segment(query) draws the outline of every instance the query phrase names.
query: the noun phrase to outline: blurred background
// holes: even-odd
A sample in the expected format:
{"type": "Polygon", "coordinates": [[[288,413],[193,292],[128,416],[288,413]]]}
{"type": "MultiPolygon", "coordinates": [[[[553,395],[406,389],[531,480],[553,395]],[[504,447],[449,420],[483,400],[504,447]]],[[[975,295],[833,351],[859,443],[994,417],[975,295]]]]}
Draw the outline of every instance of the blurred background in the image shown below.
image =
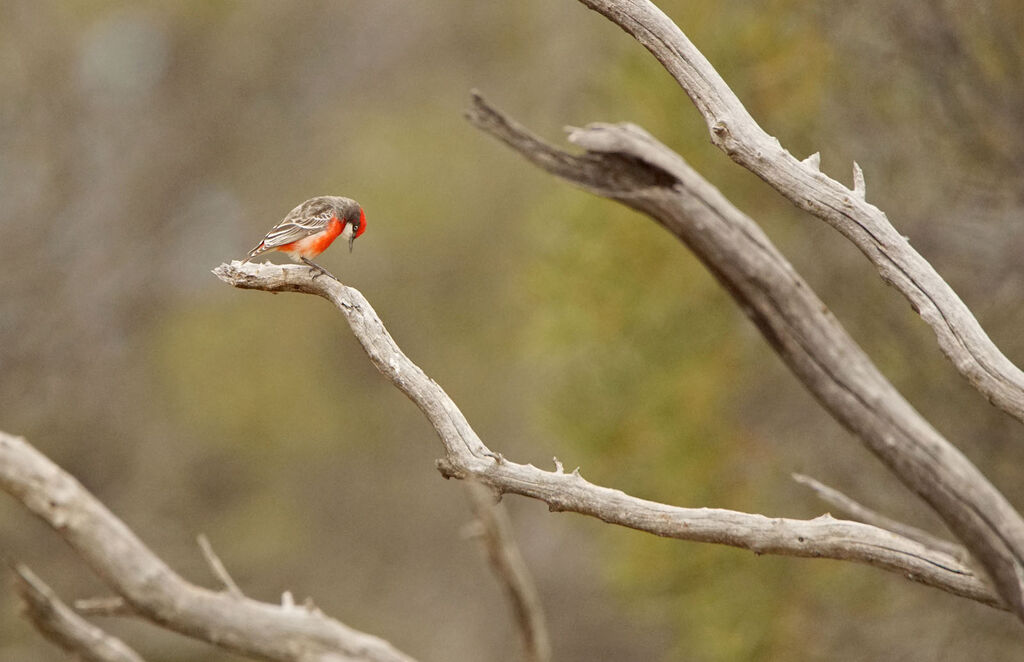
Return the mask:
{"type": "MultiPolygon", "coordinates": [[[[710,145],[703,122],[668,74],[620,29],[573,1],[131,2],[0,0],[0,429],[21,435],[76,476],[187,579],[216,587],[194,541],[204,532],[249,596],[276,602],[285,589],[422,660],[517,660],[520,652],[507,605],[476,544],[461,534],[470,516],[461,484],[442,480],[433,465],[442,448],[418,410],[373,370],[339,315],[319,298],[232,290],[208,271],[243,254],[294,205],[317,194],[345,194],[364,204],[369,227],[351,255],[337,246],[320,263],[366,294],[406,353],[449,392],[491,449],[549,468],[555,455],[593,481],[675,505],[723,507],[790,517],[817,517],[825,508],[789,477],[805,471],[892,516],[944,533],[934,518],[818,407],[685,248],[645,218],[544,175],[460,118],[472,87],[540,133],[561,143],[561,126],[624,120],[636,121],[674,148],[761,224],[898,387],[1016,503],[1024,506],[1024,430],[972,391],[939,353],[930,331],[848,242],[785,201],[710,145]]],[[[866,172],[868,196],[952,284],[1012,360],[1024,365],[1024,179],[1024,16],[1016,0],[961,2],[665,0],[661,5],[714,64],[764,127],[800,158],[820,150],[824,172],[850,184],[854,158],[866,172]]],[[[655,538],[507,497],[518,538],[541,591],[558,660],[1007,660],[1021,655],[1021,627],[1003,613],[859,565],[771,557],[655,538]]],[[[56,535],[7,498],[0,500],[0,554],[26,562],[68,600],[106,591],[56,535]]],[[[103,621],[150,660],[214,662],[238,658],[141,623],[103,621]]],[[[33,662],[60,655],[20,618],[10,590],[0,591],[0,659],[33,662]]]]}

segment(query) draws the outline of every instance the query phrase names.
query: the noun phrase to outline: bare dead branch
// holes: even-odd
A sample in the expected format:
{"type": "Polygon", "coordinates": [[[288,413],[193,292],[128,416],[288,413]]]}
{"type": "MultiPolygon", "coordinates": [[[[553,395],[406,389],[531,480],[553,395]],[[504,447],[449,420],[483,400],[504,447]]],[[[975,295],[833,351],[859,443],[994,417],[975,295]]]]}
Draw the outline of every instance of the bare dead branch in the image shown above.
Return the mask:
{"type": "Polygon", "coordinates": [[[207,537],[203,534],[197,535],[197,542],[208,565],[213,573],[221,582],[229,594],[239,598],[244,597],[244,594],[239,587],[234,581],[219,558],[214,551],[207,537]]]}
{"type": "Polygon", "coordinates": [[[839,491],[803,474],[795,473],[791,475],[795,481],[811,489],[820,499],[834,508],[839,515],[885,529],[919,542],[927,547],[941,551],[962,561],[969,560],[969,554],[965,548],[921,529],[887,517],[863,505],[839,491]]]}
{"type": "Polygon", "coordinates": [[[799,208],[828,223],[856,245],[875,266],[883,280],[901,292],[935,333],[940,347],[961,374],[992,403],[1024,423],[1024,373],[999,350],[958,295],[892,225],[882,211],[864,200],[864,176],[856,166],[854,191],[820,172],[816,164],[804,164],[759,126],[724,80],[676,24],[649,0],[580,0],[583,4],[607,17],[644,46],[677,81],[707,122],[712,141],[735,161],[763,179],[799,208]]]}
{"type": "Polygon", "coordinates": [[[126,602],[121,596],[104,596],[99,597],[79,599],[74,601],[73,605],[76,612],[82,615],[101,616],[133,616],[137,614],[126,602]]]}
{"type": "Polygon", "coordinates": [[[741,212],[679,156],[637,126],[597,124],[570,131],[569,140],[588,150],[579,156],[568,155],[536,138],[475,95],[468,117],[473,124],[511,146],[531,162],[594,193],[613,199],[650,216],[687,245],[728,291],[792,371],[836,419],[853,432],[909,488],[927,501],[992,577],[998,591],[1019,617],[1024,620],[1024,521],[1008,501],[961,452],[933,428],[886,379],[754,221],[741,212]]]}
{"type": "Polygon", "coordinates": [[[466,484],[472,510],[480,527],[480,536],[491,566],[502,585],[513,608],[516,622],[524,646],[524,659],[528,662],[548,662],[551,658],[551,647],[543,608],[531,575],[516,545],[511,523],[505,510],[496,502],[494,493],[488,488],[473,480],[467,480],[466,484]]]}
{"type": "Polygon", "coordinates": [[[400,350],[367,300],[355,289],[329,278],[314,278],[315,271],[305,266],[241,263],[236,261],[216,268],[213,272],[225,282],[239,288],[275,292],[302,292],[324,297],[338,308],[375,367],[420,408],[439,436],[447,456],[437,464],[445,477],[476,479],[502,493],[513,493],[541,500],[553,511],[568,511],[592,516],[611,523],[670,538],[727,545],[765,554],[849,560],[895,572],[909,579],[993,606],[1006,607],[986,581],[963,563],[908,539],[870,525],[838,520],[825,516],[809,521],[767,517],[721,509],[676,507],[645,500],[586,481],[578,472],[549,472],[503,459],[484,445],[450,397],[400,350]]]}
{"type": "Polygon", "coordinates": [[[18,564],[13,567],[15,574],[14,588],[22,601],[24,614],[44,637],[77,658],[86,662],[144,662],[143,658],[122,641],[88,622],[60,600],[53,590],[24,565],[18,564]]]}
{"type": "Polygon", "coordinates": [[[56,531],[138,615],[164,627],[244,655],[285,662],[412,662],[410,658],[382,639],[355,630],[314,610],[298,606],[286,608],[195,586],[181,578],[139,540],[131,530],[73,478],[21,438],[0,432],[0,486],[56,531]]]}

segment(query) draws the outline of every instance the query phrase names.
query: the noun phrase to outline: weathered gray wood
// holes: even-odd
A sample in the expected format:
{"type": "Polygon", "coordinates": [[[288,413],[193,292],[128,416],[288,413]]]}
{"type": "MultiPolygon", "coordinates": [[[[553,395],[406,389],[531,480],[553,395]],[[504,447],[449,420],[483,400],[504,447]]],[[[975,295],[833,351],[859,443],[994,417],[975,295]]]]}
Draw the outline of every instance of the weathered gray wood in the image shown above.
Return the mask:
{"type": "MultiPolygon", "coordinates": [[[[676,507],[630,496],[618,490],[589,483],[577,471],[565,473],[559,464],[554,472],[512,462],[486,448],[450,397],[401,351],[361,292],[334,280],[316,275],[312,269],[297,265],[245,264],[236,261],[213,270],[221,280],[240,288],[276,292],[302,292],[322,296],[338,308],[375,367],[418,406],[438,434],[447,456],[437,463],[445,477],[474,478],[501,493],[513,493],[544,501],[552,511],[577,512],[611,523],[670,538],[729,545],[762,554],[848,560],[895,572],[909,579],[993,606],[1005,608],[1005,603],[992,590],[987,581],[958,560],[906,538],[869,525],[823,516],[810,521],[768,517],[721,509],[676,507]]],[[[568,170],[574,158],[554,150],[536,153],[537,159],[568,170]]],[[[605,172],[620,173],[631,182],[636,178],[632,166],[605,172]]],[[[526,137],[517,133],[508,137],[514,141],[526,137]]],[[[584,161],[590,164],[604,167],[600,160],[584,161]]]]}
{"type": "Polygon", "coordinates": [[[738,163],[766,181],[795,205],[829,224],[855,244],[875,266],[883,280],[901,292],[935,333],[940,347],[959,372],[992,403],[1024,423],[1024,373],[998,349],[957,294],[894,227],[880,209],[865,201],[864,175],[855,164],[854,191],[819,171],[818,160],[802,163],[759,126],[715,69],[672,20],[648,0],[579,0],[583,4],[607,17],[648,49],[677,81],[707,122],[712,142],[738,163]]]}
{"type": "Polygon", "coordinates": [[[476,530],[494,573],[500,582],[510,602],[523,646],[525,662],[549,662],[551,658],[551,648],[546,619],[536,586],[516,543],[510,520],[502,505],[496,502],[494,491],[472,479],[466,483],[470,504],[475,517],[476,530]]]}
{"type": "Polygon", "coordinates": [[[997,589],[1020,619],[1024,616],[1024,519],[961,452],[941,436],[885,378],[752,219],[741,212],[679,156],[637,126],[599,124],[571,131],[569,139],[588,151],[576,157],[544,143],[487,105],[477,94],[467,117],[477,126],[505,142],[535,164],[582,187],[647,214],[683,241],[719,280],[794,373],[830,413],[864,442],[905,485],[926,500],[992,577],[997,589]]]}
{"type": "Polygon", "coordinates": [[[21,438],[0,432],[0,488],[21,501],[29,510],[53,527],[114,591],[121,595],[133,612],[167,628],[244,655],[284,662],[413,662],[384,640],[352,629],[312,608],[279,606],[202,588],[185,581],[148,549],[128,527],[73,478],[21,438]]]}
{"type": "Polygon", "coordinates": [[[811,477],[795,472],[792,477],[795,481],[811,489],[819,498],[832,507],[839,516],[866,523],[885,529],[919,542],[927,547],[941,551],[966,562],[970,555],[964,547],[933,535],[926,531],[890,518],[865,506],[843,493],[811,477]]]}
{"type": "Polygon", "coordinates": [[[20,564],[15,566],[15,589],[23,603],[23,612],[41,634],[47,639],[84,662],[144,662],[143,658],[122,641],[85,620],[59,599],[52,589],[26,567],[20,564]]]}

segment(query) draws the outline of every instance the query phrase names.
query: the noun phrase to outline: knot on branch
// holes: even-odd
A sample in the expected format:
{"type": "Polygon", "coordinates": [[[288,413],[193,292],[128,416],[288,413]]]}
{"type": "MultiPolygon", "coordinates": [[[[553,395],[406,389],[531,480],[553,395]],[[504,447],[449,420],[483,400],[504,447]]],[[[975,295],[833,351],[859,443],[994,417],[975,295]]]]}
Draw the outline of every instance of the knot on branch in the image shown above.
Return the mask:
{"type": "Polygon", "coordinates": [[[587,151],[582,155],[573,155],[542,140],[489,104],[479,93],[474,91],[471,98],[471,107],[464,113],[471,123],[507,144],[529,160],[548,172],[566,179],[597,193],[619,199],[627,199],[652,188],[672,188],[678,183],[680,170],[689,168],[683,160],[641,128],[632,124],[591,124],[584,128],[569,127],[569,140],[587,151]]]}
{"type": "Polygon", "coordinates": [[[566,127],[568,141],[581,147],[591,155],[601,157],[605,168],[620,170],[622,175],[629,176],[628,188],[671,188],[680,180],[679,169],[688,167],[677,154],[662,144],[643,128],[633,123],[624,122],[619,124],[593,123],[583,128],[566,127]]]}
{"type": "Polygon", "coordinates": [[[449,460],[445,459],[439,459],[435,461],[435,465],[438,470],[445,479],[464,479],[466,476],[466,472],[458,467],[449,460]]]}

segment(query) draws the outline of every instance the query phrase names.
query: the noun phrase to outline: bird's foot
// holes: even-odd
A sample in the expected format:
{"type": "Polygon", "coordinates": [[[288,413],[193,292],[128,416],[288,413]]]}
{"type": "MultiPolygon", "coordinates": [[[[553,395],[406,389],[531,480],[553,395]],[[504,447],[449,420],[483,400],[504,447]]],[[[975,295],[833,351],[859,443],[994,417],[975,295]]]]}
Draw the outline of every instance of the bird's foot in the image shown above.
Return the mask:
{"type": "Polygon", "coordinates": [[[314,280],[320,276],[325,275],[335,280],[340,282],[338,278],[328,271],[319,265],[312,261],[306,258],[301,258],[303,262],[312,268],[316,271],[312,277],[314,280]]]}

